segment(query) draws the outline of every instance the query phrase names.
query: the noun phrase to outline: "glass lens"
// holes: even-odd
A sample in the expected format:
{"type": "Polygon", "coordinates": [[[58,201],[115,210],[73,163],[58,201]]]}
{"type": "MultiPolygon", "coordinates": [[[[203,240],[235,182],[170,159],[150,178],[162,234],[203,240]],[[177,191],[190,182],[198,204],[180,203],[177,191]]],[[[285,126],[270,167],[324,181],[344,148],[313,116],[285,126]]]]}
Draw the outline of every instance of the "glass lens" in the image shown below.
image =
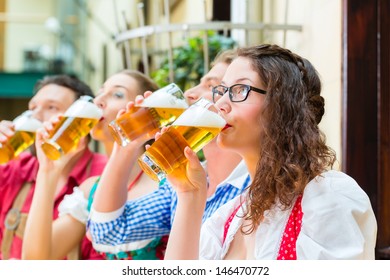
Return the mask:
{"type": "Polygon", "coordinates": [[[221,86],[217,86],[212,89],[213,95],[213,101],[214,103],[218,101],[224,94],[226,92],[227,88],[224,88],[226,87],[219,85],[221,86]]]}
{"type": "Polygon", "coordinates": [[[245,85],[238,84],[233,86],[232,86],[230,90],[231,90],[231,97],[233,102],[241,101],[245,99],[247,95],[249,90],[249,86],[245,85]]]}

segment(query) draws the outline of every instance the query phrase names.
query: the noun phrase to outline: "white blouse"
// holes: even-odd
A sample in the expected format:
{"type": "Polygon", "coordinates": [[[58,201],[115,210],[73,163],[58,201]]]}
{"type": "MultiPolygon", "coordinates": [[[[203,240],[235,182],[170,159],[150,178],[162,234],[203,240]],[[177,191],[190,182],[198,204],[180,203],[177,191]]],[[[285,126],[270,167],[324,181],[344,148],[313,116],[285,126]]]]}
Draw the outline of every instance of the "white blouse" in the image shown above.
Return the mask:
{"type": "MultiPolygon", "coordinates": [[[[355,180],[344,173],[336,171],[328,171],[313,179],[306,187],[302,199],[302,210],[303,214],[301,230],[296,243],[297,259],[307,259],[311,260],[324,259],[374,259],[377,229],[376,219],[368,197],[355,180]]],[[[200,259],[223,259],[227,252],[236,232],[240,229],[243,219],[241,219],[245,205],[240,208],[231,223],[224,244],[222,244],[225,222],[231,214],[240,204],[240,197],[237,197],[220,208],[203,224],[201,232],[200,249],[200,259]]],[[[256,230],[254,252],[255,259],[276,259],[278,254],[283,232],[289,217],[291,210],[282,211],[279,207],[273,207],[264,214],[264,219],[256,230]]]]}
{"type": "MultiPolygon", "coordinates": [[[[79,187],[74,187],[72,194],[65,195],[58,208],[59,213],[59,217],[66,215],[70,215],[75,219],[84,224],[86,224],[88,217],[89,213],[88,208],[88,200],[84,196],[83,192],[81,191],[79,187]]],[[[153,241],[153,239],[147,239],[124,244],[119,244],[115,246],[98,244],[93,243],[93,247],[98,251],[108,253],[116,254],[120,252],[127,252],[143,248],[153,241]]]]}
{"type": "Polygon", "coordinates": [[[59,213],[59,217],[69,214],[70,215],[81,223],[86,224],[88,218],[89,212],[87,208],[88,208],[88,201],[84,196],[83,192],[81,191],[79,187],[74,187],[73,189],[73,193],[68,195],[65,195],[64,198],[59,205],[58,209],[59,213]]]}

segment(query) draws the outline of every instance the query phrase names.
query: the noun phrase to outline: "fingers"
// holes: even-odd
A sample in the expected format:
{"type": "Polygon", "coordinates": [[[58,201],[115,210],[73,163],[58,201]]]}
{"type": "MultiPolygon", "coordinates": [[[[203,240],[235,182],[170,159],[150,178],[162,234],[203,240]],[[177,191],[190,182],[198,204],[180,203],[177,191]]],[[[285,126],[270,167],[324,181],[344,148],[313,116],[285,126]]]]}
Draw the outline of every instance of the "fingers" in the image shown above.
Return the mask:
{"type": "Polygon", "coordinates": [[[146,91],[143,96],[141,95],[137,95],[135,99],[135,103],[136,105],[140,105],[144,100],[144,99],[148,97],[153,93],[150,91],[146,91]]]}
{"type": "Polygon", "coordinates": [[[11,137],[13,136],[15,132],[14,129],[14,124],[10,121],[9,121],[4,120],[0,122],[0,142],[4,143],[5,142],[11,137]]]}
{"type": "Polygon", "coordinates": [[[139,105],[143,102],[144,98],[143,96],[139,95],[138,94],[135,98],[135,104],[138,105],[139,105]]]}
{"type": "Polygon", "coordinates": [[[126,106],[126,111],[128,111],[132,109],[135,105],[135,102],[131,101],[127,103],[126,106]]]}
{"type": "Polygon", "coordinates": [[[145,98],[149,97],[152,93],[152,91],[146,91],[144,94],[144,98],[145,98]]]}
{"type": "Polygon", "coordinates": [[[48,138],[48,134],[46,130],[44,129],[46,128],[39,128],[36,132],[36,142],[40,144],[45,138],[48,138]]]}
{"type": "Polygon", "coordinates": [[[36,132],[35,139],[35,146],[37,154],[38,160],[40,163],[41,165],[44,158],[43,156],[43,152],[41,147],[44,140],[48,138],[48,134],[44,127],[41,127],[43,128],[39,128],[36,132]]]}
{"type": "Polygon", "coordinates": [[[116,116],[116,118],[118,118],[124,114],[132,109],[135,105],[136,104],[132,101],[131,101],[127,103],[125,109],[123,109],[119,110],[116,116]]]}
{"type": "Polygon", "coordinates": [[[47,134],[53,130],[54,128],[53,124],[51,122],[47,121],[46,120],[43,124],[43,126],[44,130],[48,133],[47,134]]]}
{"type": "Polygon", "coordinates": [[[58,115],[53,117],[48,121],[43,122],[43,126],[47,133],[46,132],[45,138],[49,138],[50,133],[54,130],[55,127],[60,121],[63,117],[62,115],[58,115]]]}
{"type": "Polygon", "coordinates": [[[116,118],[117,118],[124,114],[125,112],[126,114],[126,110],[124,109],[120,109],[122,110],[119,110],[116,116],[116,118]]]}
{"type": "Polygon", "coordinates": [[[200,163],[200,161],[197,155],[192,149],[187,146],[186,148],[185,146],[184,153],[185,157],[188,159],[189,167],[189,168],[194,169],[203,169],[203,168],[200,163]]]}
{"type": "Polygon", "coordinates": [[[162,133],[161,132],[157,132],[155,135],[155,140],[157,140],[161,137],[162,133]]]}
{"type": "Polygon", "coordinates": [[[163,127],[160,131],[161,132],[157,132],[155,135],[155,140],[158,140],[161,136],[161,135],[167,131],[169,127],[170,126],[165,126],[167,127],[163,127]]]}
{"type": "Polygon", "coordinates": [[[60,121],[63,117],[63,115],[57,115],[52,117],[51,117],[49,121],[55,126],[56,124],[60,122],[60,121]]]}

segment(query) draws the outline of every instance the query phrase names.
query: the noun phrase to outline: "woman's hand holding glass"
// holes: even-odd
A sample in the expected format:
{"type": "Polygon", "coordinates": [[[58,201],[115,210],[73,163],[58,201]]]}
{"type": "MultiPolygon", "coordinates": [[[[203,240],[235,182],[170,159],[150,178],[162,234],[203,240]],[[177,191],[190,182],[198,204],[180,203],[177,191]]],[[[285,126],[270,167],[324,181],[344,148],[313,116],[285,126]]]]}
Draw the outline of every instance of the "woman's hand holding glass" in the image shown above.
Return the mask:
{"type": "MultiPolygon", "coordinates": [[[[197,155],[190,147],[186,146],[183,153],[187,160],[186,164],[179,167],[181,169],[171,173],[167,175],[167,179],[172,185],[175,189],[177,193],[182,193],[194,191],[200,191],[206,195],[206,190],[207,182],[206,173],[197,155]],[[181,174],[178,177],[177,174],[181,174]]],[[[169,127],[164,127],[160,132],[156,133],[155,138],[157,141],[161,136],[161,135],[167,131],[169,127]]],[[[150,146],[145,147],[148,149],[150,146]]]]}
{"type": "MultiPolygon", "coordinates": [[[[117,141],[114,141],[114,151],[117,152],[125,151],[129,150],[131,151],[137,148],[143,147],[144,143],[154,138],[148,134],[143,134],[129,142],[126,146],[120,145],[119,145],[117,141]]],[[[143,96],[140,95],[136,96],[135,101],[131,101],[126,104],[126,108],[118,111],[116,118],[118,118],[123,115],[131,111],[136,106],[142,103],[144,99],[152,94],[152,92],[150,91],[146,91],[143,96]]]]}

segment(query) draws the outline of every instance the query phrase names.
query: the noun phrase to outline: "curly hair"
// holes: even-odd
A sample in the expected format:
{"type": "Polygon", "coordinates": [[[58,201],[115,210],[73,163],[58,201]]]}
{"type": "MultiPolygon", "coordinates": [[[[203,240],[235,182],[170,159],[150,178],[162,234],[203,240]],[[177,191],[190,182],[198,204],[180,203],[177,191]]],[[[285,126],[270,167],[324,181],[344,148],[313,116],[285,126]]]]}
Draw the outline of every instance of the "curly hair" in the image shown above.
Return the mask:
{"type": "Polygon", "coordinates": [[[238,57],[244,57],[250,60],[253,68],[259,75],[266,87],[267,92],[263,109],[261,113],[263,128],[259,144],[260,148],[259,162],[256,167],[256,173],[248,190],[247,211],[244,215],[246,220],[251,221],[249,228],[245,233],[251,233],[260,223],[265,212],[279,202],[283,210],[289,209],[297,196],[303,193],[305,187],[311,180],[333,165],[336,159],[334,151],[325,144],[325,137],[319,129],[318,125],[324,113],[324,99],[320,96],[321,88],[321,82],[315,69],[309,61],[304,59],[288,50],[275,45],[262,45],[238,49],[238,57]]]}

